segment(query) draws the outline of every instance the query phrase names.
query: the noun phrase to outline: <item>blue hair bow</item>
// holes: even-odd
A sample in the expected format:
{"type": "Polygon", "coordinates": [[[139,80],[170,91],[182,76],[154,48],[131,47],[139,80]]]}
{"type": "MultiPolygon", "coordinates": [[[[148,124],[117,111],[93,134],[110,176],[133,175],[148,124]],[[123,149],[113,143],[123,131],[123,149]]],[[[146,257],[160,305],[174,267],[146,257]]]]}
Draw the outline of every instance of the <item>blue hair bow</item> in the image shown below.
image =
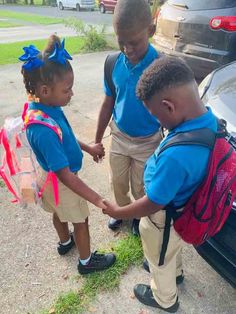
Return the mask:
{"type": "Polygon", "coordinates": [[[61,43],[61,48],[58,43],[55,44],[55,48],[53,52],[48,58],[50,60],[60,64],[64,65],[66,64],[66,60],[72,60],[72,58],[69,53],[68,53],[64,47],[65,45],[65,39],[63,39],[61,43]]]}
{"type": "Polygon", "coordinates": [[[39,49],[38,51],[34,45],[30,45],[29,47],[24,47],[23,49],[25,53],[21,56],[20,55],[19,60],[25,62],[23,66],[22,67],[26,70],[30,71],[43,65],[43,61],[36,57],[40,53],[39,49]]]}

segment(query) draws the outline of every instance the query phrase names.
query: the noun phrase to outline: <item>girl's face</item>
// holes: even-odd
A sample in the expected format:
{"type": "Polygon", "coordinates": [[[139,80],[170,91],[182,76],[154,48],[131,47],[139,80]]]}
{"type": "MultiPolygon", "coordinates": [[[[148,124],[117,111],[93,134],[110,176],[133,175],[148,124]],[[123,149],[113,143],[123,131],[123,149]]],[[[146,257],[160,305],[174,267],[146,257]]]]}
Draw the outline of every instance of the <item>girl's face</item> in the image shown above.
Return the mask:
{"type": "Polygon", "coordinates": [[[52,106],[66,106],[70,101],[73,95],[72,87],[73,87],[74,80],[74,76],[73,71],[67,71],[62,77],[56,78],[55,77],[55,81],[52,85],[48,86],[42,86],[42,94],[40,97],[40,101],[44,104],[52,106]]]}

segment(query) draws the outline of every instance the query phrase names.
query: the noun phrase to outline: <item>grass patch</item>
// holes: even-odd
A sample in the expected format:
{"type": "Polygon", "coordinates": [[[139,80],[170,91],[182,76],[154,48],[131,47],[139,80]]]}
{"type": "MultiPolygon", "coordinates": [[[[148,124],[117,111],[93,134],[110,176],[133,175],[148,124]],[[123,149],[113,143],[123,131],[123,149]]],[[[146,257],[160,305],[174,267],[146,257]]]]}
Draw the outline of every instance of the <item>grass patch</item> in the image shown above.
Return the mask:
{"type": "MultiPolygon", "coordinates": [[[[35,45],[39,50],[42,50],[45,46],[47,42],[47,40],[43,39],[41,40],[34,40],[26,41],[11,43],[4,43],[0,44],[1,57],[0,60],[0,65],[9,64],[13,64],[19,62],[18,57],[23,54],[23,47],[28,46],[31,44],[35,45]]],[[[82,47],[85,39],[77,36],[75,37],[67,37],[66,40],[66,48],[71,55],[81,52],[82,47]]]]}
{"type": "Polygon", "coordinates": [[[3,28],[16,27],[21,25],[13,22],[5,21],[0,20],[0,28],[3,28]]]}
{"type": "Polygon", "coordinates": [[[35,24],[40,24],[44,25],[55,24],[63,23],[64,21],[64,19],[60,18],[53,18],[45,16],[41,16],[36,14],[29,14],[17,12],[10,11],[4,10],[0,10],[0,18],[8,18],[26,22],[29,22],[35,24]]]}
{"type": "Polygon", "coordinates": [[[49,311],[44,311],[40,314],[52,313],[59,314],[75,314],[82,313],[88,308],[90,303],[95,297],[98,293],[111,291],[118,287],[120,282],[121,276],[125,274],[130,266],[135,265],[140,265],[143,259],[143,255],[140,238],[135,237],[131,235],[129,235],[117,241],[112,248],[112,251],[116,254],[117,260],[114,266],[105,271],[91,274],[84,277],[84,281],[81,289],[77,292],[70,292],[64,295],[60,296],[54,305],[49,311]]]}
{"type": "Polygon", "coordinates": [[[0,178],[0,188],[6,187],[5,186],[5,185],[4,181],[0,178]]]}

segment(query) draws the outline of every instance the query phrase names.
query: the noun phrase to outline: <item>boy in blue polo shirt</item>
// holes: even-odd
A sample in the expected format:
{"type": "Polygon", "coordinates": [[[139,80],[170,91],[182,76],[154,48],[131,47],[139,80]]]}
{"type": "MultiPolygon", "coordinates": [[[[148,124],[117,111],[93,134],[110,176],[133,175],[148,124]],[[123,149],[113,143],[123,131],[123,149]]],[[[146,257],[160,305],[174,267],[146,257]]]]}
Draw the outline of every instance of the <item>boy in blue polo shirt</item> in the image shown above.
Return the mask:
{"type": "Polygon", "coordinates": [[[179,133],[204,128],[208,128],[214,132],[217,132],[217,121],[211,110],[205,107],[198,94],[198,88],[191,70],[181,59],[166,57],[155,61],[143,74],[137,86],[137,94],[144,102],[149,111],[158,118],[162,126],[169,130],[167,137],[163,140],[152,156],[147,161],[144,172],[145,196],[132,204],[121,208],[108,202],[105,202],[108,207],[104,212],[113,217],[121,219],[132,217],[142,217],[140,224],[140,230],[144,253],[148,261],[152,277],[150,286],[141,284],[135,285],[134,292],[139,301],[147,305],[162,309],[171,313],[176,312],[179,307],[176,284],[183,282],[183,275],[181,259],[181,249],[184,242],[171,226],[170,237],[163,266],[158,265],[162,246],[165,221],[165,206],[171,203],[173,207],[181,211],[187,201],[197,188],[206,174],[210,151],[208,147],[193,145],[179,145],[168,148],[158,155],[159,149],[175,135],[179,133]]]}
{"type": "MultiPolygon", "coordinates": [[[[95,143],[101,143],[106,128],[112,115],[112,120],[110,124],[112,138],[110,150],[110,160],[112,184],[116,201],[121,206],[127,205],[131,203],[131,199],[129,193],[130,188],[134,199],[139,199],[144,195],[143,184],[143,172],[144,164],[148,158],[154,151],[161,139],[159,131],[159,123],[155,116],[150,114],[141,101],[137,98],[135,93],[136,85],[142,73],[158,56],[157,52],[149,42],[149,38],[153,36],[155,29],[152,19],[150,7],[145,0],[119,0],[116,6],[113,19],[113,26],[117,37],[121,52],[115,63],[112,74],[112,80],[114,84],[116,92],[115,99],[106,81],[104,82],[105,98],[103,102],[99,116],[97,129],[95,143]]],[[[111,218],[108,225],[110,229],[114,230],[119,227],[122,221],[111,218]]],[[[132,231],[134,235],[139,235],[139,220],[134,219],[132,225],[132,231]]]]}

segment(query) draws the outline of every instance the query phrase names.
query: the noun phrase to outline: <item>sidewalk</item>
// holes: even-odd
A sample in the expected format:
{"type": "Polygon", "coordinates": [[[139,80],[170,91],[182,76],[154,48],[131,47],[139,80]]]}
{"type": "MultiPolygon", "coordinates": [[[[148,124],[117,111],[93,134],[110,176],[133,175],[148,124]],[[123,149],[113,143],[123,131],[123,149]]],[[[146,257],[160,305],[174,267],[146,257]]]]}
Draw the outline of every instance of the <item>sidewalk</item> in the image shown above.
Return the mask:
{"type": "MultiPolygon", "coordinates": [[[[77,291],[81,284],[81,279],[77,280],[76,263],[77,255],[75,250],[65,257],[58,256],[56,249],[57,238],[48,214],[38,208],[21,209],[10,203],[10,197],[4,188],[0,188],[0,222],[1,226],[0,233],[1,244],[0,257],[0,312],[4,314],[27,314],[38,313],[41,309],[50,307],[58,296],[70,290],[77,291]]],[[[183,260],[184,264],[185,280],[179,289],[180,309],[177,313],[186,314],[234,314],[236,307],[236,291],[230,286],[207,264],[206,264],[191,246],[184,248],[183,260]]],[[[64,110],[76,134],[82,141],[89,142],[93,141],[98,113],[103,97],[102,85],[103,75],[103,65],[107,52],[101,52],[74,56],[72,63],[75,75],[74,97],[71,105],[64,110]]],[[[123,276],[119,290],[99,295],[94,303],[89,308],[86,313],[109,314],[152,314],[161,312],[144,306],[135,299],[132,290],[135,283],[148,283],[151,276],[139,267],[134,267],[123,276]]],[[[0,125],[2,125],[5,116],[19,114],[25,100],[25,96],[20,69],[20,64],[0,67],[0,125]]],[[[96,164],[86,155],[80,177],[106,198],[111,198],[108,174],[108,157],[100,164],[96,164]]],[[[112,240],[114,240],[114,234],[106,227],[107,217],[101,214],[100,210],[90,205],[91,212],[90,225],[92,249],[103,247],[112,240]]],[[[109,142],[109,130],[104,141],[107,153],[109,142]]]]}
{"type": "MultiPolygon", "coordinates": [[[[60,37],[76,36],[77,35],[75,31],[75,30],[62,24],[54,24],[50,25],[33,25],[16,27],[8,28],[0,28],[0,43],[7,43],[28,40],[44,39],[50,38],[48,37],[54,33],[55,33],[60,37]]],[[[108,34],[113,33],[113,31],[112,26],[106,26],[106,31],[108,34]]],[[[99,26],[94,24],[94,26],[100,27],[99,26]]]]}

